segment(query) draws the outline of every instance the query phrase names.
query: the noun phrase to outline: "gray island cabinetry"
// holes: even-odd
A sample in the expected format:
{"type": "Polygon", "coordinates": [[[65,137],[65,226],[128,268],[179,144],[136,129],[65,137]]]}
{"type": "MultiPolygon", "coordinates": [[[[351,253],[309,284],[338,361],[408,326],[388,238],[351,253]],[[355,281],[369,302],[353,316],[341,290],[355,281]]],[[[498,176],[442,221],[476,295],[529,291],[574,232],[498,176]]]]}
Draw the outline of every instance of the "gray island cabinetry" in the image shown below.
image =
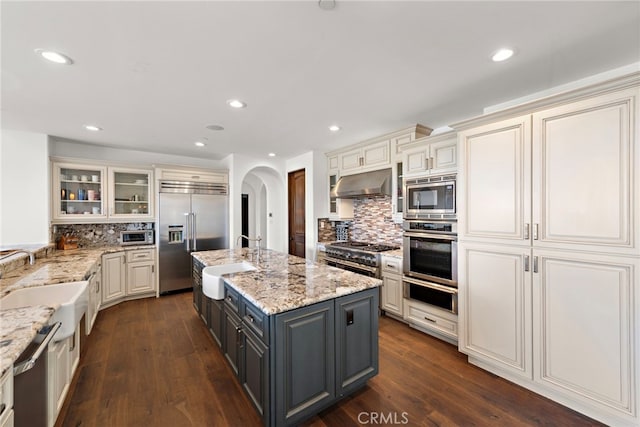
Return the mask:
{"type": "Polygon", "coordinates": [[[264,426],[281,426],[296,425],[365,385],[367,380],[378,373],[378,298],[381,281],[331,267],[308,262],[301,258],[267,250],[259,262],[253,263],[257,270],[226,275],[224,300],[213,300],[202,293],[202,269],[206,266],[238,262],[242,260],[243,250],[221,250],[194,253],[193,261],[194,306],[205,323],[250,400],[262,418],[264,426]]]}

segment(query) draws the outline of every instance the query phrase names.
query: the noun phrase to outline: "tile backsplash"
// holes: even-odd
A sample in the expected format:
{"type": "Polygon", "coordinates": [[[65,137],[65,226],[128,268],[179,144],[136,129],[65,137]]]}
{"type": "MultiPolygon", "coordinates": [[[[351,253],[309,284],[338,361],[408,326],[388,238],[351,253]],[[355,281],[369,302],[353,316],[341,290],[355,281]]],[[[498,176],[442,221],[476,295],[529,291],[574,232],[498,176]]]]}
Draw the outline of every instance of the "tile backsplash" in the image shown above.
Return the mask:
{"type": "Polygon", "coordinates": [[[56,242],[61,236],[65,235],[72,236],[77,238],[79,247],[90,248],[108,246],[120,246],[120,231],[127,230],[153,229],[153,223],[112,223],[108,224],[82,224],[56,225],[51,228],[51,241],[56,242]]]}
{"type": "Polygon", "coordinates": [[[382,197],[377,197],[359,198],[354,200],[354,216],[353,220],[345,221],[332,221],[327,218],[318,218],[318,241],[323,242],[336,241],[336,224],[346,224],[349,228],[349,240],[364,241],[375,243],[384,243],[402,246],[402,225],[394,222],[392,216],[392,203],[390,195],[382,197]]]}

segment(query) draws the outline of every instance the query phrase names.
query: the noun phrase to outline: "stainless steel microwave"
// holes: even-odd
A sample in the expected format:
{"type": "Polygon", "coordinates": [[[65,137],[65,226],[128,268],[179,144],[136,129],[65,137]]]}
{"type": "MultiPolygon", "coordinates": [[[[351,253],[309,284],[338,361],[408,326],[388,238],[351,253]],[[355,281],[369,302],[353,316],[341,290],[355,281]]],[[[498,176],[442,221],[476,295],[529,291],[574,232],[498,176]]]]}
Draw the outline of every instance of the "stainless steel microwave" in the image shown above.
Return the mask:
{"type": "Polygon", "coordinates": [[[404,219],[455,219],[456,215],[456,174],[451,175],[445,175],[411,179],[406,180],[404,184],[404,198],[406,205],[404,212],[404,219]]]}
{"type": "Polygon", "coordinates": [[[154,230],[125,230],[120,232],[120,242],[122,246],[131,245],[149,245],[154,243],[154,230]]]}

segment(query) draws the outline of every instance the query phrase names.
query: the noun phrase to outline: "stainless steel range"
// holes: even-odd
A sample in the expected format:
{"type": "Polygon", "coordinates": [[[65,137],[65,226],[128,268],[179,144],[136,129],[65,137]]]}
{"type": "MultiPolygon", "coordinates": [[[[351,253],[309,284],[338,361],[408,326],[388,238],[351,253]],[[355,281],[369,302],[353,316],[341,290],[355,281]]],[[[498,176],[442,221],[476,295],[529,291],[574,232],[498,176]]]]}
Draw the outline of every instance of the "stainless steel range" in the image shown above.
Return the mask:
{"type": "Polygon", "coordinates": [[[355,241],[348,241],[346,242],[336,242],[325,245],[326,251],[326,256],[325,261],[328,265],[333,266],[372,277],[381,278],[381,269],[380,252],[399,249],[399,246],[355,241]]]}

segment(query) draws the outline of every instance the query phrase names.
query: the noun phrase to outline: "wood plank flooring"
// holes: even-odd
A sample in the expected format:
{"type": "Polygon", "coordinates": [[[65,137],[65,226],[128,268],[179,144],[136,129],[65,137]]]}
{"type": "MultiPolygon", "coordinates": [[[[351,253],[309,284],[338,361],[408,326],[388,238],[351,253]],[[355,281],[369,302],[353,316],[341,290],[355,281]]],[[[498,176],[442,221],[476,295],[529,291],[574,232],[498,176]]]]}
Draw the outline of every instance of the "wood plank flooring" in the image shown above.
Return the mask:
{"type": "MultiPolygon", "coordinates": [[[[260,419],[241,389],[213,339],[193,308],[191,292],[169,296],[130,301],[101,311],[91,335],[87,337],[80,364],[55,427],[100,426],[126,427],[131,426],[177,427],[188,426],[261,426],[260,419]]],[[[368,425],[447,426],[593,426],[601,424],[467,363],[466,357],[453,346],[414,330],[400,322],[384,317],[380,319],[380,374],[371,380],[365,388],[307,421],[305,427],[363,426],[368,425]]]]}

